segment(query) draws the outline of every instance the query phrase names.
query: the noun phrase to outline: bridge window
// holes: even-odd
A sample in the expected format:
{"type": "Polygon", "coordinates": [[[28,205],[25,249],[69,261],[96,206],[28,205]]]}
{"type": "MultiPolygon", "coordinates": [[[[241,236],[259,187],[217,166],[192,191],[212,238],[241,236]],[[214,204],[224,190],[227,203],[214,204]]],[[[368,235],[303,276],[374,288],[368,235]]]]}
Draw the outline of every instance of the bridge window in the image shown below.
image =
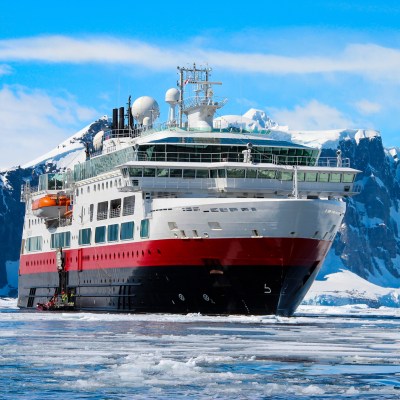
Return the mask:
{"type": "Polygon", "coordinates": [[[352,183],[354,180],[355,174],[349,173],[344,173],[342,176],[342,182],[345,183],[352,183]]]}
{"type": "Polygon", "coordinates": [[[257,176],[257,170],[255,169],[247,169],[246,174],[246,178],[256,178],[257,176]]]}
{"type": "Polygon", "coordinates": [[[186,169],[184,170],[183,171],[183,178],[188,179],[188,178],[190,179],[195,178],[196,170],[192,169],[186,169]]]}
{"type": "Polygon", "coordinates": [[[200,170],[196,170],[196,178],[209,178],[209,171],[204,169],[204,170],[202,169],[198,169],[200,170]]]}
{"type": "Polygon", "coordinates": [[[324,173],[320,172],[318,178],[319,182],[328,182],[329,174],[330,173],[324,173]]]}
{"type": "Polygon", "coordinates": [[[157,167],[157,177],[168,177],[169,175],[169,170],[166,168],[162,168],[158,169],[157,167]]]}
{"type": "Polygon", "coordinates": [[[331,182],[340,183],[341,175],[340,173],[331,173],[330,176],[329,181],[331,182]]]}
{"type": "Polygon", "coordinates": [[[293,179],[293,174],[292,172],[284,171],[278,171],[277,175],[277,179],[279,179],[283,181],[289,181],[293,179]]]}
{"type": "Polygon", "coordinates": [[[243,169],[242,169],[231,168],[227,169],[227,177],[230,178],[244,178],[245,176],[245,170],[243,169]]]}
{"type": "Polygon", "coordinates": [[[305,178],[306,182],[316,182],[317,180],[317,173],[315,172],[307,172],[305,178]]]}
{"type": "Polygon", "coordinates": [[[182,170],[180,169],[170,169],[170,177],[182,178],[182,170]]]}
{"type": "Polygon", "coordinates": [[[143,177],[155,177],[156,173],[156,172],[155,168],[144,168],[143,173],[143,177]]]}
{"type": "Polygon", "coordinates": [[[136,168],[130,167],[129,169],[129,173],[130,177],[142,177],[142,175],[143,169],[141,168],[136,168]]]}
{"type": "Polygon", "coordinates": [[[224,178],[226,177],[226,173],[225,169],[218,169],[218,177],[220,178],[224,178]]]}
{"type": "Polygon", "coordinates": [[[276,171],[272,170],[258,170],[258,178],[265,179],[274,179],[276,174],[276,171]]]}

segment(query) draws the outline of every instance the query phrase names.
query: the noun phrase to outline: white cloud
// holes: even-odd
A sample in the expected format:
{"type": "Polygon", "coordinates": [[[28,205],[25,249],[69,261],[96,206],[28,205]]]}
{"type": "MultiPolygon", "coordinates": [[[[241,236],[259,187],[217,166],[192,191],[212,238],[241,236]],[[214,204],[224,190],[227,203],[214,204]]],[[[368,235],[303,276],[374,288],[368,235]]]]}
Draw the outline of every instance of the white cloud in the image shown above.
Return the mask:
{"type": "Polygon", "coordinates": [[[8,75],[12,73],[12,69],[9,65],[1,64],[0,65],[0,76],[3,75],[8,75]]]}
{"type": "Polygon", "coordinates": [[[54,63],[98,63],[105,64],[116,63],[141,66],[154,69],[169,69],[178,65],[183,65],[192,60],[201,60],[217,67],[249,73],[282,74],[344,73],[350,73],[362,75],[373,79],[382,78],[400,81],[398,72],[400,68],[400,50],[396,48],[390,48],[372,44],[349,44],[340,51],[332,51],[329,56],[325,48],[324,55],[290,56],[284,56],[277,54],[236,52],[212,50],[201,47],[201,42],[195,41],[161,47],[146,42],[108,37],[91,37],[81,39],[63,36],[44,36],[28,38],[0,40],[0,60],[9,62],[18,61],[38,61],[54,63]]]}
{"type": "Polygon", "coordinates": [[[382,107],[379,103],[372,102],[364,99],[359,101],[355,103],[355,106],[359,113],[363,114],[364,115],[369,115],[378,113],[381,111],[382,107]]]}
{"type": "Polygon", "coordinates": [[[1,153],[0,168],[3,168],[23,164],[56,146],[67,137],[72,135],[86,123],[95,119],[100,115],[94,110],[77,104],[75,100],[71,98],[51,97],[45,92],[38,90],[31,90],[18,86],[5,86],[0,91],[0,124],[2,128],[0,133],[1,153]]]}
{"type": "Polygon", "coordinates": [[[274,121],[278,121],[280,125],[287,125],[294,130],[319,130],[338,129],[351,128],[355,126],[354,122],[347,118],[342,112],[335,108],[319,102],[315,100],[313,100],[303,106],[299,105],[295,106],[293,110],[285,109],[269,109],[269,113],[274,121]]]}

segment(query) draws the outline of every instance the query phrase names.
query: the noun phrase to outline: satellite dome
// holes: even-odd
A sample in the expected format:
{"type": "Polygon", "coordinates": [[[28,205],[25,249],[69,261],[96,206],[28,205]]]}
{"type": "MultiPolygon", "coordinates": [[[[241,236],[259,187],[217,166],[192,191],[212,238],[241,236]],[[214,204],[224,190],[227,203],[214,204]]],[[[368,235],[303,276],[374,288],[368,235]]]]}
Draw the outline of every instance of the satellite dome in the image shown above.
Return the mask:
{"type": "Polygon", "coordinates": [[[171,89],[168,89],[165,95],[165,101],[171,105],[176,104],[179,100],[180,96],[180,92],[178,89],[174,88],[169,88],[171,89]]]}
{"type": "Polygon", "coordinates": [[[96,151],[100,150],[102,146],[102,143],[104,135],[104,131],[101,130],[94,136],[93,141],[93,146],[96,151]]]}
{"type": "Polygon", "coordinates": [[[135,100],[131,108],[132,116],[142,125],[144,117],[149,117],[152,122],[159,116],[159,106],[157,102],[154,98],[147,96],[142,96],[135,100]]]}

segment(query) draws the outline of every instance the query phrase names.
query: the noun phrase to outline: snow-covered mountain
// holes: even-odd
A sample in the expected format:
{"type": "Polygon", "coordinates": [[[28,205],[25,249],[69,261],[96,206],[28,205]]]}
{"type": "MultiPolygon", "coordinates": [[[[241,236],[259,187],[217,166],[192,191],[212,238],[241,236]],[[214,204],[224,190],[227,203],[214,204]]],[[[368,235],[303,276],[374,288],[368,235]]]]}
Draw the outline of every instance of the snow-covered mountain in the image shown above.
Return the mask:
{"type": "MultiPolygon", "coordinates": [[[[364,279],[372,284],[391,289],[382,289],[381,294],[372,296],[371,304],[387,303],[386,294],[400,287],[400,169],[398,149],[384,149],[379,131],[352,129],[321,131],[306,131],[292,130],[271,120],[264,111],[252,109],[242,116],[232,115],[218,117],[215,128],[230,128],[259,132],[275,139],[291,141],[322,149],[322,156],[335,156],[336,150],[340,148],[344,157],[350,157],[352,167],[363,171],[357,178],[363,189],[359,195],[345,200],[348,206],[346,216],[329,254],[316,283],[312,290],[324,287],[323,278],[329,274],[328,282],[337,282],[332,277],[342,276],[354,290],[351,294],[350,289],[339,295],[335,292],[325,296],[320,293],[307,301],[331,303],[334,296],[339,303],[363,301],[363,296],[359,295],[361,286],[365,287],[364,279]]],[[[109,126],[108,117],[103,117],[66,140],[50,152],[20,168],[0,172],[0,295],[15,295],[16,275],[24,210],[23,203],[19,203],[20,187],[24,181],[37,179],[37,173],[68,168],[74,163],[85,159],[84,143],[91,143],[95,135],[109,126]]],[[[400,304],[393,299],[392,305],[400,304]]],[[[343,288],[339,281],[337,285],[343,288]]]]}

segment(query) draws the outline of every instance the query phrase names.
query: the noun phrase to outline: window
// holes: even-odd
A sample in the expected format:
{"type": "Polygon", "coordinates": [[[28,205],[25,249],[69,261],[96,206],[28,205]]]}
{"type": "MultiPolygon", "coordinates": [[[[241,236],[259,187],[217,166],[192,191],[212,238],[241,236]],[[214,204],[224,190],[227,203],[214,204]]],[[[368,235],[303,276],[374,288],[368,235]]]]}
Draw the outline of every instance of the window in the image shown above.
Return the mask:
{"type": "Polygon", "coordinates": [[[90,245],[91,241],[91,229],[89,228],[85,228],[87,229],[83,229],[79,230],[79,236],[78,241],[79,245],[90,245]]]}
{"type": "Polygon", "coordinates": [[[180,169],[170,169],[170,177],[173,177],[182,178],[182,170],[180,169]]]}
{"type": "Polygon", "coordinates": [[[226,177],[226,173],[225,169],[218,169],[218,177],[220,178],[224,178],[226,177]]]}
{"type": "Polygon", "coordinates": [[[331,172],[329,181],[331,182],[340,183],[341,174],[339,173],[332,173],[331,172]]]}
{"type": "Polygon", "coordinates": [[[208,222],[209,227],[213,230],[222,230],[222,229],[219,223],[217,222],[208,222]]]}
{"type": "Polygon", "coordinates": [[[187,178],[185,179],[191,178],[195,178],[195,170],[193,169],[186,169],[184,170],[183,171],[183,178],[187,178]]]}
{"type": "Polygon", "coordinates": [[[59,248],[70,247],[70,239],[71,235],[70,232],[59,232],[61,233],[56,233],[51,235],[51,248],[59,248]]]}
{"type": "Polygon", "coordinates": [[[101,243],[105,242],[106,236],[106,227],[104,226],[99,226],[101,227],[96,227],[95,234],[95,243],[101,243]]]}
{"type": "Polygon", "coordinates": [[[281,176],[277,176],[277,179],[279,179],[283,181],[288,181],[292,180],[293,176],[293,174],[294,173],[285,171],[281,171],[276,174],[281,176]]]}
{"type": "Polygon", "coordinates": [[[227,177],[230,178],[244,178],[245,176],[245,170],[243,169],[236,169],[230,168],[228,169],[227,170],[227,177]]]}
{"type": "Polygon", "coordinates": [[[130,177],[142,177],[142,175],[143,169],[141,168],[136,168],[130,167],[129,169],[129,173],[130,177]]]}
{"type": "Polygon", "coordinates": [[[352,183],[354,179],[355,175],[351,173],[344,173],[342,177],[342,182],[345,183],[352,183]]]}
{"type": "Polygon", "coordinates": [[[31,237],[26,240],[26,250],[27,252],[40,251],[42,250],[42,244],[43,240],[41,236],[37,236],[35,237],[31,237]]]}
{"type": "Polygon", "coordinates": [[[89,210],[90,218],[90,222],[94,221],[93,220],[94,208],[94,204],[90,204],[89,210]]]}
{"type": "Polygon", "coordinates": [[[110,201],[110,218],[115,218],[120,216],[121,210],[121,199],[115,199],[110,201]]]}
{"type": "Polygon", "coordinates": [[[129,196],[124,198],[123,201],[123,216],[132,215],[134,214],[135,200],[135,196],[133,195],[134,196],[129,196]]]}
{"type": "Polygon", "coordinates": [[[143,177],[155,177],[155,170],[156,172],[155,168],[144,168],[143,173],[143,177]]]}
{"type": "Polygon", "coordinates": [[[149,236],[149,219],[144,219],[141,221],[140,234],[141,238],[148,238],[149,236]]]}
{"type": "Polygon", "coordinates": [[[275,177],[275,171],[273,170],[258,170],[258,178],[265,179],[274,179],[275,177]]]}
{"type": "Polygon", "coordinates": [[[169,170],[167,168],[163,168],[161,169],[157,169],[157,177],[168,177],[169,175],[169,170]]]}
{"type": "Polygon", "coordinates": [[[198,169],[200,170],[196,170],[196,178],[209,178],[209,174],[208,170],[198,169]]]}
{"type": "Polygon", "coordinates": [[[114,225],[109,225],[107,229],[107,239],[109,242],[116,241],[118,240],[119,226],[118,224],[112,224],[114,225]]]}
{"type": "Polygon", "coordinates": [[[107,218],[108,210],[108,201],[104,201],[106,202],[102,202],[98,203],[97,212],[97,220],[103,220],[107,218]]]}
{"type": "Polygon", "coordinates": [[[317,173],[315,172],[307,172],[305,176],[305,181],[308,182],[316,182],[317,178],[317,173]]]}
{"type": "Polygon", "coordinates": [[[120,235],[120,239],[122,240],[133,239],[134,235],[134,222],[132,221],[128,222],[126,222],[121,224],[120,235]]]}
{"type": "Polygon", "coordinates": [[[249,178],[256,178],[257,176],[257,170],[253,169],[248,169],[246,172],[246,177],[249,178]]]}
{"type": "Polygon", "coordinates": [[[320,172],[318,178],[319,182],[328,182],[329,174],[330,173],[324,173],[320,172]]]}

